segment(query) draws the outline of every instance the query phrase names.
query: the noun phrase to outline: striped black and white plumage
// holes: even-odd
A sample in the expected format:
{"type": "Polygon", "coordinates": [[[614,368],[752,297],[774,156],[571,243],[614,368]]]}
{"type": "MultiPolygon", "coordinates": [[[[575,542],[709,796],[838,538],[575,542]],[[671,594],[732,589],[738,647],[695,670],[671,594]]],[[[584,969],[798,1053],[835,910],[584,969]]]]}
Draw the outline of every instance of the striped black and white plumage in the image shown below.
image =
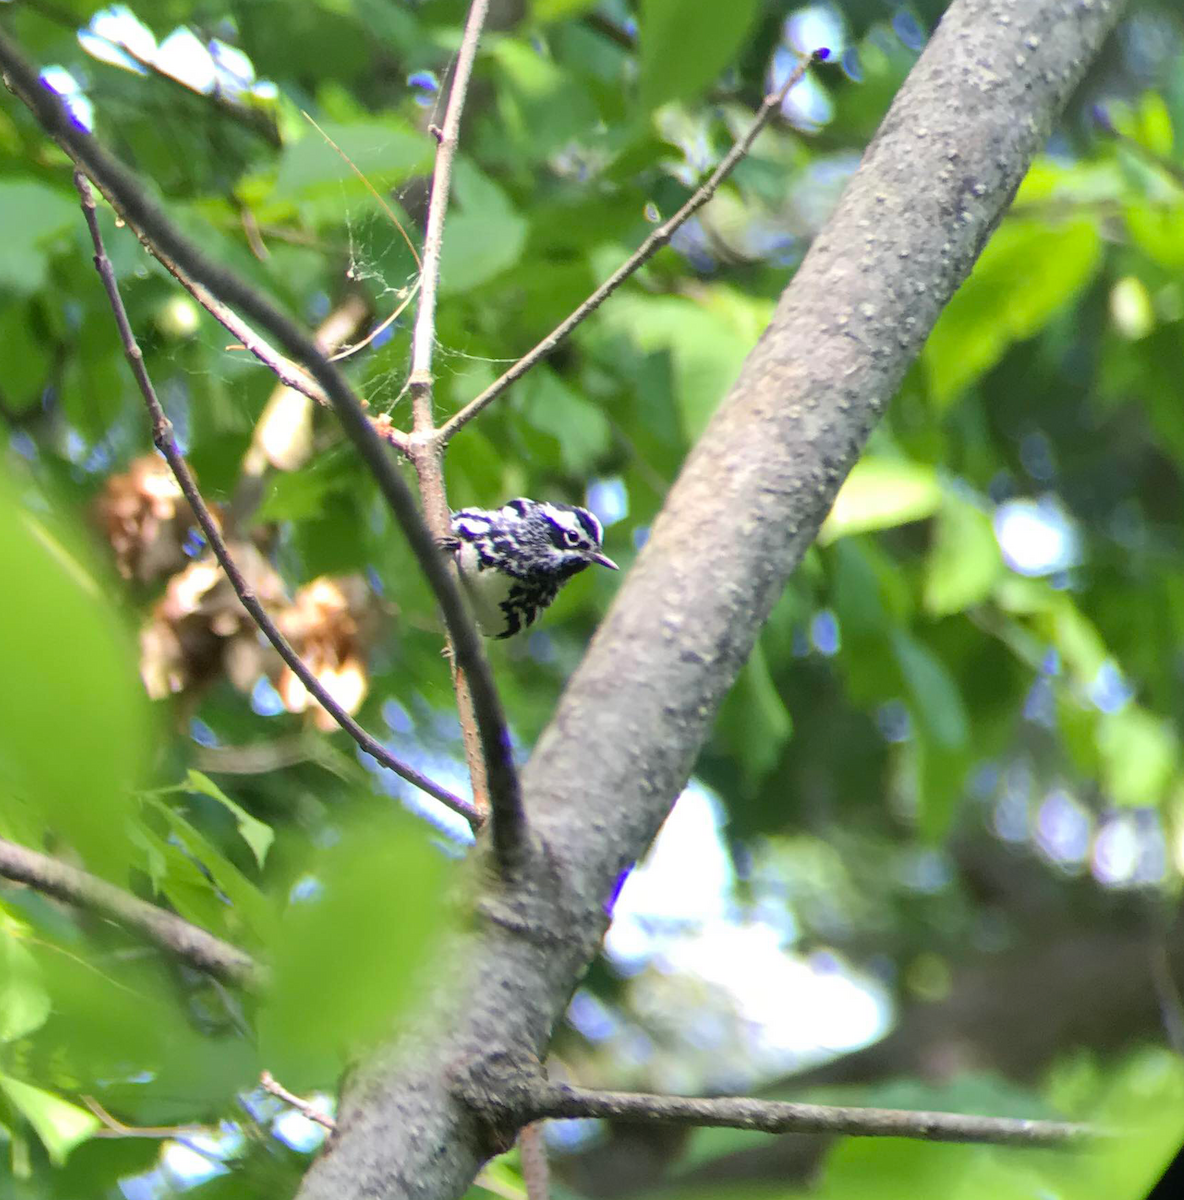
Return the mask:
{"type": "Polygon", "coordinates": [[[454,555],[461,581],[470,599],[480,631],[487,637],[508,638],[530,624],[554,600],[562,584],[592,564],[619,569],[602,551],[603,528],[597,518],[586,509],[570,505],[517,498],[497,509],[465,508],[452,513],[450,537],[441,544],[454,555]]]}

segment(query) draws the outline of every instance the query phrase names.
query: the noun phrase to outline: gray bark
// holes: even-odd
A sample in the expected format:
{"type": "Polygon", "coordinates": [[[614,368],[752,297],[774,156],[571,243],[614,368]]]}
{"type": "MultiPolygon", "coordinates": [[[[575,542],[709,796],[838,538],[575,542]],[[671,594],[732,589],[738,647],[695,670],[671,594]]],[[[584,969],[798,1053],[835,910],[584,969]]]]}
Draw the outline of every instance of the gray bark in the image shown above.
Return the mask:
{"type": "Polygon", "coordinates": [[[685,783],[717,710],[778,594],[813,539],[842,481],[947,301],[966,276],[1062,106],[1121,13],[1121,0],[955,0],[895,101],[832,218],[811,248],[734,387],[689,459],[640,557],[574,677],[522,777],[534,845],[514,880],[477,879],[479,923],[450,946],[435,1028],[364,1065],[344,1091],[336,1135],[303,1181],[301,1200],[348,1200],[353,1197],[445,1198],[461,1195],[486,1157],[508,1143],[522,1114],[515,1097],[515,1071],[545,1055],[551,1031],[606,928],[604,905],[620,873],[641,855],[685,783]]]}

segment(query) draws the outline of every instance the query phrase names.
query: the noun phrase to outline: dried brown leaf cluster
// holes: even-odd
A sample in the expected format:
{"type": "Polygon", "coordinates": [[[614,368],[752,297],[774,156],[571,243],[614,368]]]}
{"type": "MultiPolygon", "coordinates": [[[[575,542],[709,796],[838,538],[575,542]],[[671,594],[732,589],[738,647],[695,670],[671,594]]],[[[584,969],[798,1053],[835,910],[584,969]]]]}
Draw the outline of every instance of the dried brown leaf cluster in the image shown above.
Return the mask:
{"type": "MultiPolygon", "coordinates": [[[[266,675],[289,713],[309,712],[318,729],[331,730],[335,723],[269,645],[265,644],[211,552],[193,560],[184,550],[194,520],[167,465],[154,455],[136,459],[125,473],[110,477],[97,506],[100,526],[112,548],[120,575],[141,584],[166,583],[140,632],[141,674],[150,697],[157,699],[196,693],[224,675],[241,692],[250,693],[266,675]]],[[[254,542],[239,538],[228,543],[231,553],[258,599],[322,685],[350,714],[357,711],[368,692],[367,651],[379,625],[379,607],[364,580],[358,576],[316,578],[289,597],[279,574],[254,542]]]]}

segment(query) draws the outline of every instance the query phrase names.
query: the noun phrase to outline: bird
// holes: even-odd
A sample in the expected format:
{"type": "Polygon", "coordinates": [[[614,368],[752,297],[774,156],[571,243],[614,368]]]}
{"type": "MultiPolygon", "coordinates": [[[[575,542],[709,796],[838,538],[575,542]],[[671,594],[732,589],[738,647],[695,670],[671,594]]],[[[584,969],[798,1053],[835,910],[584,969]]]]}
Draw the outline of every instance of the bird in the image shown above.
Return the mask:
{"type": "Polygon", "coordinates": [[[479,631],[488,638],[509,639],[531,624],[555,598],[564,583],[594,563],[616,571],[619,566],[602,551],[603,529],[599,520],[587,509],[567,504],[516,498],[496,509],[464,508],[451,513],[451,536],[440,540],[441,549],[453,556],[464,591],[469,598],[479,631]]]}

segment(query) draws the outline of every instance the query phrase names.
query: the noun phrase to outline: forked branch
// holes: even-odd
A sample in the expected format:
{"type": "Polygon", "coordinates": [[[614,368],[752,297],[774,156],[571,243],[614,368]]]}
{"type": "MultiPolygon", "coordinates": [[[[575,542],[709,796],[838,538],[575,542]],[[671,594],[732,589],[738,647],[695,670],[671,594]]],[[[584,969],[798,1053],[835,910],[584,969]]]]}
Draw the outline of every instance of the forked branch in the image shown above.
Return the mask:
{"type": "MultiPolygon", "coordinates": [[[[432,361],[435,341],[435,318],[444,230],[461,119],[481,33],[487,14],[489,0],[473,0],[467,17],[450,89],[434,167],[426,222],[419,298],[411,345],[411,367],[408,384],[412,399],[414,431],[403,446],[416,472],[426,521],[437,539],[449,535],[450,517],[443,471],[443,445],[434,426],[432,361]]],[[[528,833],[508,741],[490,742],[487,725],[478,719],[481,680],[472,678],[460,653],[453,656],[458,713],[475,799],[480,807],[487,804],[491,816],[494,851],[501,868],[507,869],[526,844],[528,833]]]]}
{"type": "Polygon", "coordinates": [[[291,357],[303,364],[328,397],[402,529],[438,601],[455,647],[456,659],[470,678],[482,743],[505,767],[490,784],[511,791],[511,803],[517,806],[517,778],[510,759],[509,738],[487,662],[456,583],[418,509],[413,496],[352,390],[306,332],[235,274],[210,259],[175,227],[127,170],[75,124],[59,99],[42,85],[37,74],[5,35],[0,34],[0,67],[11,90],[25,103],[45,130],[105,194],[111,196],[126,219],[188,275],[224,303],[234,307],[268,332],[291,357]]]}
{"type": "Polygon", "coordinates": [[[471,804],[454,795],[394,755],[356,723],[313,674],[268,615],[230,553],[218,525],[201,496],[185,459],[181,454],[145,366],[118,289],[118,285],[99,230],[93,193],[82,170],[75,170],[74,179],[95,252],[94,261],[114,315],[122,347],[151,418],[154,443],[168,463],[208,543],[244,607],[290,669],[331,716],[368,753],[380,763],[465,817],[475,830],[480,824],[480,816],[471,804]]]}
{"type": "Polygon", "coordinates": [[[503,375],[459,411],[440,428],[437,435],[444,443],[556,348],[565,338],[662,247],[668,243],[675,232],[713,197],[720,186],[749,151],[761,131],[792,89],[801,82],[810,66],[826,60],[830,52],[823,47],[801,61],[789,75],[780,88],[766,96],[748,129],[721,161],[709,177],[675,214],[655,228],[636,251],[598,288],[530,351],[505,371],[503,375]]]}

